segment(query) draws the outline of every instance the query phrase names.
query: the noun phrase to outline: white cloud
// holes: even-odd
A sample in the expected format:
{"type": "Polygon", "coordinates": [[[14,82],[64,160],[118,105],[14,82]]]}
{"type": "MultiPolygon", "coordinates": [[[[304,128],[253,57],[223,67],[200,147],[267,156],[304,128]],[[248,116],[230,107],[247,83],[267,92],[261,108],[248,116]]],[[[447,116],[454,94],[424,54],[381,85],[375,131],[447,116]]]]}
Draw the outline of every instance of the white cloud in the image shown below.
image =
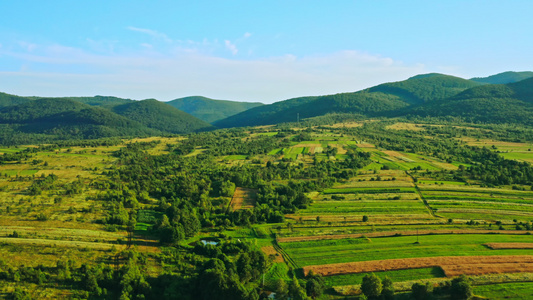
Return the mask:
{"type": "MultiPolygon", "coordinates": [[[[38,46],[38,53],[13,53],[0,49],[1,54],[17,61],[22,65],[29,63],[38,63],[40,72],[21,69],[15,72],[0,72],[0,91],[21,95],[58,96],[107,95],[137,99],[154,98],[165,101],[192,95],[201,95],[217,99],[225,99],[241,101],[258,101],[269,103],[301,96],[330,94],[355,91],[386,82],[402,80],[414,75],[427,72],[423,65],[406,65],[393,59],[355,51],[344,51],[323,55],[300,57],[292,55],[251,60],[244,60],[223,58],[189,49],[174,48],[169,54],[164,54],[143,50],[136,54],[127,55],[107,54],[98,55],[75,48],[58,45],[38,46]]],[[[231,42],[226,41],[225,45],[235,55],[238,50],[231,42]]],[[[151,44],[143,44],[146,49],[150,49],[151,44]]]]}
{"type": "Polygon", "coordinates": [[[248,38],[252,36],[252,34],[248,32],[246,32],[243,36],[243,38],[247,39],[248,38]]]}
{"type": "Polygon", "coordinates": [[[232,44],[229,40],[225,40],[225,44],[226,48],[227,49],[234,55],[236,55],[238,53],[238,49],[237,49],[236,45],[232,44]]]}
{"type": "Polygon", "coordinates": [[[135,27],[131,26],[129,26],[126,28],[132,31],[138,32],[149,35],[150,36],[156,39],[162,40],[166,42],[171,43],[172,41],[166,34],[159,32],[155,30],[140,28],[135,27]]]}

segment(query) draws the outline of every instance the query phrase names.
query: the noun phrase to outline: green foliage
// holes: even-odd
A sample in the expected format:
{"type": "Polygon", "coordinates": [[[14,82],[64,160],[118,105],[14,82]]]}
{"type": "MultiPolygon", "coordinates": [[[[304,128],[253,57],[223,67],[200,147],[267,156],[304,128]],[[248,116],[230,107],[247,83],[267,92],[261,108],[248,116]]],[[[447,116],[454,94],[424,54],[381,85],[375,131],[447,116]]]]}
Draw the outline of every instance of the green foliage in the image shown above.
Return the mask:
{"type": "Polygon", "coordinates": [[[150,128],[166,132],[182,134],[198,131],[211,129],[212,126],[205,122],[165,103],[153,99],[149,100],[137,101],[116,106],[111,110],[120,115],[136,121],[150,128]]]}
{"type": "Polygon", "coordinates": [[[373,273],[365,275],[365,276],[362,281],[361,288],[362,293],[370,299],[375,299],[380,296],[383,289],[382,281],[381,280],[378,276],[373,273]]]}
{"type": "Polygon", "coordinates": [[[430,298],[432,291],[432,286],[427,281],[425,284],[421,283],[414,283],[411,288],[412,293],[411,295],[413,299],[418,300],[423,300],[430,299],[430,298]]]}
{"type": "Polygon", "coordinates": [[[166,103],[174,107],[192,115],[206,122],[211,123],[221,120],[236,114],[258,106],[262,106],[262,103],[242,102],[210,99],[205,97],[197,96],[192,96],[173,100],[166,103]]]}
{"type": "Polygon", "coordinates": [[[461,275],[461,276],[456,278],[451,281],[450,294],[453,299],[461,300],[465,300],[471,298],[473,294],[473,292],[472,288],[470,284],[470,280],[465,275],[461,275]]]}
{"type": "Polygon", "coordinates": [[[468,88],[479,85],[479,83],[455,77],[438,74],[431,74],[412,78],[401,82],[383,84],[372,88],[354,93],[346,93],[316,97],[308,97],[291,99],[260,107],[254,108],[215,123],[216,126],[224,127],[248,126],[274,124],[285,122],[295,122],[298,114],[301,119],[322,116],[329,113],[344,114],[342,113],[359,114],[369,116],[376,116],[385,114],[416,104],[448,98],[468,88]]]}
{"type": "Polygon", "coordinates": [[[505,72],[493,75],[486,77],[471,78],[470,80],[475,81],[480,83],[493,84],[506,84],[521,81],[533,77],[533,72],[514,72],[508,71],[510,72],[505,72]]]}
{"type": "Polygon", "coordinates": [[[324,280],[320,274],[314,274],[311,270],[306,277],[307,282],[306,283],[306,288],[307,296],[312,297],[310,298],[315,299],[319,298],[322,294],[325,288],[324,284],[324,280]]]}

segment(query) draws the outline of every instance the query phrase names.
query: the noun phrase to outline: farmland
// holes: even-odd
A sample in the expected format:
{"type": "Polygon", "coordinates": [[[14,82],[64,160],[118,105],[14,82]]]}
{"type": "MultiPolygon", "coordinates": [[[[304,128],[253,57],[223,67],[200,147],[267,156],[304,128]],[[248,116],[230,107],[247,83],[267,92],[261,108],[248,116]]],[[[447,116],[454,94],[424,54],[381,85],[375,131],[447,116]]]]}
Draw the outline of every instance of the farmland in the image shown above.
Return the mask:
{"type": "MultiPolygon", "coordinates": [[[[142,273],[151,283],[163,279],[169,271],[179,274],[184,293],[193,293],[195,278],[219,250],[226,256],[228,266],[247,259],[244,251],[261,251],[268,262],[262,270],[267,288],[274,291],[280,280],[290,282],[294,276],[304,287],[309,269],[324,276],[325,292],[320,299],[335,299],[358,294],[362,278],[371,273],[390,277],[399,292],[408,291],[414,282],[443,283],[460,274],[469,274],[478,295],[497,295],[520,281],[530,281],[533,208],[531,182],[522,180],[525,168],[508,174],[513,182],[498,183],[471,166],[483,165],[472,158],[466,159],[448,149],[459,148],[469,152],[471,146],[494,145],[482,158],[493,153],[498,157],[527,162],[531,157],[527,144],[476,138],[446,139],[438,134],[428,138],[428,131],[447,132],[444,125],[373,121],[300,128],[266,127],[224,131],[195,136],[122,140],[111,144],[36,146],[0,149],[6,155],[27,154],[0,163],[0,251],[3,263],[11,268],[56,268],[64,259],[73,261],[72,270],[77,272],[97,261],[114,269],[126,269],[131,251],[143,262],[142,273]],[[451,144],[443,148],[441,140],[451,144]],[[507,157],[519,153],[524,157],[507,157]],[[220,136],[232,139],[226,143],[220,136]],[[388,142],[395,138],[403,142],[388,142]]],[[[38,290],[33,279],[24,280],[18,285],[38,298],[85,297],[88,292],[82,284],[66,283],[53,272],[38,290]]],[[[242,275],[248,288],[261,289],[258,276],[242,275]]],[[[16,287],[13,280],[2,280],[1,293],[12,294],[16,287]]],[[[111,299],[121,293],[117,291],[109,293],[111,299]]]]}

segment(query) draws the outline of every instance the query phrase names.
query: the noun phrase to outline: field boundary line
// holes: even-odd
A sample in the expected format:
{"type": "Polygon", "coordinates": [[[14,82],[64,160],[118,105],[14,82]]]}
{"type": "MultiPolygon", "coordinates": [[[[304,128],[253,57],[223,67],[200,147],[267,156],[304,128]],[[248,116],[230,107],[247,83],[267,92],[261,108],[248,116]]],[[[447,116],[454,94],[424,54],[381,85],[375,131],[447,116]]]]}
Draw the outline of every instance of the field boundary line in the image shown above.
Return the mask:
{"type": "Polygon", "coordinates": [[[414,185],[415,190],[426,207],[431,215],[436,218],[444,218],[443,216],[437,215],[433,209],[429,204],[428,202],[422,194],[419,187],[415,180],[414,176],[413,176],[407,171],[404,172],[408,175],[408,176],[412,178],[414,185]]]}
{"type": "Polygon", "coordinates": [[[278,242],[282,243],[306,241],[329,240],[356,238],[361,238],[362,236],[371,237],[385,237],[404,236],[425,235],[435,235],[458,234],[498,234],[521,235],[531,234],[531,231],[503,230],[490,230],[448,229],[436,229],[434,230],[417,230],[408,230],[400,231],[378,232],[361,233],[353,234],[331,235],[307,236],[285,237],[278,238],[278,242]]]}

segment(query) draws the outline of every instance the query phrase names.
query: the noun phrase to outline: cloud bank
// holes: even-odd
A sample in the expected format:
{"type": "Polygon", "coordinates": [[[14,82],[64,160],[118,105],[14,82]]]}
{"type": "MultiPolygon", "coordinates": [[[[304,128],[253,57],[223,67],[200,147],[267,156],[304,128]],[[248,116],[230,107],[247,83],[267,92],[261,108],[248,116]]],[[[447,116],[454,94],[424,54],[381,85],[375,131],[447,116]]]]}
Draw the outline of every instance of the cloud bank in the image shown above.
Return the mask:
{"type": "MultiPolygon", "coordinates": [[[[356,51],[343,51],[321,55],[298,57],[290,55],[257,59],[227,58],[187,48],[176,47],[165,53],[154,51],[152,44],[142,43],[138,53],[128,54],[96,54],[77,48],[55,45],[43,46],[39,45],[31,47],[31,51],[25,50],[16,51],[12,49],[0,48],[0,59],[7,57],[18,62],[23,68],[0,71],[0,91],[21,95],[56,96],[76,96],[109,95],[135,99],[154,98],[164,101],[192,95],[200,95],[217,99],[271,103],[295,97],[356,91],[385,82],[403,80],[411,76],[426,72],[424,65],[406,65],[393,59],[356,51]]],[[[152,36],[163,41],[170,40],[165,34],[151,30],[132,27],[128,29],[152,36]]],[[[237,46],[229,40],[225,40],[225,47],[235,56],[238,52],[237,46]]]]}

